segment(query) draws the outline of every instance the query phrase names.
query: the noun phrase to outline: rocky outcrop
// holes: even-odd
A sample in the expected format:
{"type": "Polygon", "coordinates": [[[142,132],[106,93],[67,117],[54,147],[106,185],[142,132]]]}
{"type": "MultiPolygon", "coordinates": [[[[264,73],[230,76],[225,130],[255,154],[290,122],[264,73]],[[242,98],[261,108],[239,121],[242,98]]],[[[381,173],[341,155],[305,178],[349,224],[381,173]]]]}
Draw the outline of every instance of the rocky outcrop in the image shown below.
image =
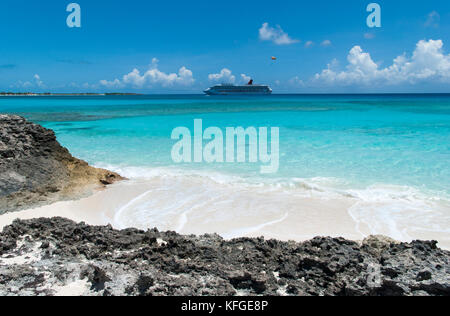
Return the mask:
{"type": "Polygon", "coordinates": [[[122,179],[118,174],[104,170],[91,167],[85,162],[75,158],[63,147],[57,142],[54,132],[27,121],[23,117],[8,115],[0,115],[0,214],[66,199],[70,199],[90,193],[93,188],[106,185],[122,179]]]}
{"type": "Polygon", "coordinates": [[[348,296],[371,295],[377,296],[412,295],[450,295],[450,279],[449,252],[437,248],[436,242],[417,241],[410,243],[397,243],[382,237],[371,237],[361,243],[340,239],[318,238],[302,243],[246,238],[226,241],[216,235],[194,236],[182,236],[172,232],[162,233],[156,230],[142,231],[134,229],[118,231],[108,227],[93,227],[60,218],[16,221],[0,234],[0,295],[242,295],[325,295],[348,296]]]}

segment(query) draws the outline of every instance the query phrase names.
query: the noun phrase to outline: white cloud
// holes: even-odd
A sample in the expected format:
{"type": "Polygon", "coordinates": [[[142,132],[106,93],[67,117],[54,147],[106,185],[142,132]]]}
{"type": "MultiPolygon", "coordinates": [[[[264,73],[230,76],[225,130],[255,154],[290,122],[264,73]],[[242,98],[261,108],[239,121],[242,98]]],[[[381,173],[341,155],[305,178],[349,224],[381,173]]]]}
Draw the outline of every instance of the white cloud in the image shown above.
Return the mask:
{"type": "Polygon", "coordinates": [[[169,87],[177,85],[178,86],[187,86],[192,85],[195,81],[192,71],[183,66],[179,69],[178,73],[170,73],[168,74],[163,72],[158,69],[158,59],[154,58],[153,57],[151,66],[149,70],[142,74],[138,69],[135,69],[131,72],[123,76],[121,80],[117,79],[111,81],[103,80],[100,81],[100,85],[109,88],[122,88],[130,86],[138,89],[145,88],[150,88],[156,86],[169,87]]]}
{"type": "Polygon", "coordinates": [[[314,44],[314,42],[312,41],[308,41],[304,44],[306,45],[304,46],[308,48],[313,46],[314,44]]]}
{"type": "Polygon", "coordinates": [[[236,78],[232,73],[232,71],[226,68],[223,68],[220,73],[212,74],[211,73],[208,77],[210,81],[224,83],[235,83],[236,79],[236,78]]]}
{"type": "Polygon", "coordinates": [[[333,43],[329,40],[324,40],[321,44],[321,46],[326,47],[333,45],[331,44],[333,43]]]}
{"type": "Polygon", "coordinates": [[[364,36],[365,39],[371,39],[375,38],[375,34],[373,33],[365,33],[364,36]]]}
{"type": "Polygon", "coordinates": [[[32,80],[24,81],[19,81],[15,84],[10,86],[12,87],[10,88],[46,88],[46,86],[39,75],[37,74],[35,74],[32,80]]]}
{"type": "Polygon", "coordinates": [[[276,44],[279,45],[288,45],[292,44],[297,43],[300,41],[295,39],[290,38],[288,34],[283,31],[279,25],[275,28],[271,27],[268,23],[264,23],[260,29],[259,30],[259,36],[260,40],[265,41],[271,41],[276,44]]]}
{"type": "Polygon", "coordinates": [[[252,78],[252,77],[245,74],[241,74],[238,78],[240,79],[237,80],[236,76],[234,75],[233,75],[232,71],[226,68],[224,68],[219,72],[221,73],[210,74],[209,73],[208,78],[211,82],[222,83],[228,83],[233,84],[237,82],[235,81],[240,81],[238,82],[247,84],[252,78]]]}
{"type": "Polygon", "coordinates": [[[102,80],[100,80],[100,85],[101,85],[108,88],[122,88],[126,86],[118,79],[116,79],[112,81],[102,80]]]}
{"type": "Polygon", "coordinates": [[[425,26],[428,27],[439,27],[440,17],[439,13],[435,11],[432,11],[432,12],[428,14],[426,22],[425,21],[425,26]]]}
{"type": "Polygon", "coordinates": [[[38,87],[40,88],[44,88],[45,86],[44,82],[43,82],[38,74],[35,74],[33,77],[34,81],[33,84],[38,87]]]}
{"type": "Polygon", "coordinates": [[[409,83],[413,84],[418,82],[431,81],[450,82],[450,55],[443,54],[443,44],[442,40],[422,40],[418,42],[414,51],[410,57],[404,54],[395,58],[392,65],[385,68],[381,68],[373,60],[370,54],[363,51],[360,46],[354,46],[347,57],[348,63],[346,70],[341,71],[337,71],[335,63],[328,65],[328,67],[320,73],[315,75],[314,80],[329,84],[350,85],[371,84],[392,85],[404,83],[409,83]]]}
{"type": "Polygon", "coordinates": [[[248,83],[251,79],[251,77],[246,75],[247,74],[241,74],[241,81],[245,83],[248,83]]]}

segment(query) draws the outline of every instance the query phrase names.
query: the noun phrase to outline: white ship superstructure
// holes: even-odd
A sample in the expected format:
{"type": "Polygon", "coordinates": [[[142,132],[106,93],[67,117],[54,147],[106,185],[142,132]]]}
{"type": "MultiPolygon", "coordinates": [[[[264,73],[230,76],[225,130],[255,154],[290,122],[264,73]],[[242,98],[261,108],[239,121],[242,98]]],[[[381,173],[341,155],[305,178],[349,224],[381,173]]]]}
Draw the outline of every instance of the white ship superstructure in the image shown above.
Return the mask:
{"type": "Polygon", "coordinates": [[[267,95],[272,93],[272,89],[266,85],[254,85],[253,80],[249,80],[251,81],[246,85],[222,84],[211,87],[204,91],[205,94],[210,95],[267,95]]]}

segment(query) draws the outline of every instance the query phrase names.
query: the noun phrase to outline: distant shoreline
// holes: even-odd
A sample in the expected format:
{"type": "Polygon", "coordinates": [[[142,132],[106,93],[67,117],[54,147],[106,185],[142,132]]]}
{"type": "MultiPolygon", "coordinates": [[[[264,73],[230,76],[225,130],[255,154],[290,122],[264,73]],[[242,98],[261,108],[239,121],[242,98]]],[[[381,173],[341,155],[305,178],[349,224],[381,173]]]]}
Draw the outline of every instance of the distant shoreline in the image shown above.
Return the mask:
{"type": "MultiPolygon", "coordinates": [[[[27,92],[23,93],[7,92],[0,92],[0,97],[42,97],[81,96],[120,96],[206,96],[205,94],[199,93],[39,93],[27,92]]],[[[320,96],[327,97],[354,96],[410,96],[450,96],[449,92],[442,93],[438,92],[436,93],[274,93],[271,95],[264,95],[263,97],[301,96],[320,97],[320,96]]],[[[223,98],[236,97],[238,96],[221,95],[207,97],[223,98]]],[[[253,97],[260,97],[262,96],[250,96],[253,97]]]]}
{"type": "Polygon", "coordinates": [[[0,97],[3,96],[135,96],[142,95],[144,94],[132,93],[35,93],[27,92],[23,93],[1,92],[0,97]]]}

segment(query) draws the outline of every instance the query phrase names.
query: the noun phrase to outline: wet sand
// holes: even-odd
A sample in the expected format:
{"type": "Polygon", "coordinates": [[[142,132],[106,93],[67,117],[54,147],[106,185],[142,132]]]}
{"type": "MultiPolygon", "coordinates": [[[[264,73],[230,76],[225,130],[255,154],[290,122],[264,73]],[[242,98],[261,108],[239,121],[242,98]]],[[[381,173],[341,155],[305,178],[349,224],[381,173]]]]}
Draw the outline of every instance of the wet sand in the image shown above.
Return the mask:
{"type": "MultiPolygon", "coordinates": [[[[80,200],[60,202],[46,206],[0,216],[0,230],[17,218],[22,219],[64,217],[77,222],[84,222],[91,225],[104,225],[111,224],[114,228],[121,229],[132,227],[146,230],[155,227],[162,231],[175,231],[181,234],[195,234],[216,233],[227,239],[242,237],[262,237],[283,240],[305,241],[317,236],[342,237],[353,240],[361,240],[372,234],[382,234],[401,241],[409,242],[414,239],[435,239],[439,241],[439,246],[445,249],[450,249],[450,237],[444,232],[436,232],[410,231],[400,236],[393,232],[391,225],[377,225],[377,231],[354,216],[351,210],[360,202],[352,198],[335,196],[329,197],[317,196],[313,194],[293,194],[284,190],[261,188],[250,188],[246,189],[227,184],[205,183],[204,179],[189,178],[189,180],[178,179],[176,183],[163,177],[150,180],[134,180],[115,184],[88,197],[80,200]],[[188,185],[183,181],[190,181],[188,185]]],[[[395,223],[400,230],[405,223],[395,223]]]]}

